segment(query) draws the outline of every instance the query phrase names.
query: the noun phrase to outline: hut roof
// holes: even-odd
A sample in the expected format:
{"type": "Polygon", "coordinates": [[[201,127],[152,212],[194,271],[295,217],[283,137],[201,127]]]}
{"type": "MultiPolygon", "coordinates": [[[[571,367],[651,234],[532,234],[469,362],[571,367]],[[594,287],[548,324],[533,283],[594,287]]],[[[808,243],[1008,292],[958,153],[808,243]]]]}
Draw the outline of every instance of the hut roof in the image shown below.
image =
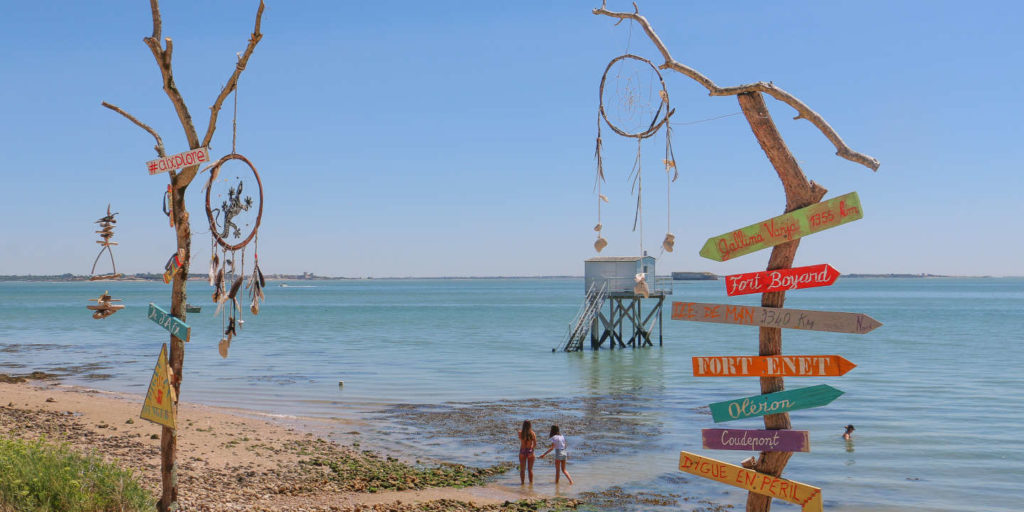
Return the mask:
{"type": "Polygon", "coordinates": [[[585,262],[634,262],[639,260],[643,257],[639,256],[624,256],[622,257],[596,257],[590,258],[585,260],[585,262]]]}

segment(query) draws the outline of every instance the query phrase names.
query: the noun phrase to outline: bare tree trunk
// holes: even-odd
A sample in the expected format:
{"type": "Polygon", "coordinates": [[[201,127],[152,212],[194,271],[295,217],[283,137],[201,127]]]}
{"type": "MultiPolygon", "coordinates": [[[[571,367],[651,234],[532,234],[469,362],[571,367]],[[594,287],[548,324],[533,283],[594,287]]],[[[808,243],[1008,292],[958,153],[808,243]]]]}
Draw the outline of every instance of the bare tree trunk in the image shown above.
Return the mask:
{"type": "MultiPolygon", "coordinates": [[[[775,127],[760,92],[738,94],[738,101],[758,141],[774,167],[784,187],[786,198],[786,213],[816,203],[826,194],[827,190],[807,180],[802,171],[775,127]]],[[[791,452],[762,452],[754,470],[775,476],[780,476],[792,454],[791,452]]],[[[767,270],[791,268],[800,240],[797,239],[774,247],[770,256],[767,270]]],[[[761,328],[759,334],[759,355],[782,355],[782,337],[781,328],[761,328]]],[[[769,512],[771,504],[771,497],[759,493],[749,492],[746,507],[747,512],[769,512]]],[[[767,429],[788,429],[792,427],[788,413],[764,415],[764,424],[767,429]]],[[[783,391],[784,386],[783,377],[761,377],[761,394],[783,391]]],[[[762,307],[783,307],[785,299],[785,292],[762,293],[762,307]]]]}

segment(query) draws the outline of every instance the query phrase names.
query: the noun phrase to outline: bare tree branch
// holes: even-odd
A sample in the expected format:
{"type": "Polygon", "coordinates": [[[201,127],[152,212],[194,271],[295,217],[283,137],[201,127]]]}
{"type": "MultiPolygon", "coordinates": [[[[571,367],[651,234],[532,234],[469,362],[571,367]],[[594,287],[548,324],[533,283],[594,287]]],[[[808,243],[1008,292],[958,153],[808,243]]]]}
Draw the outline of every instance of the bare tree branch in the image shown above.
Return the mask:
{"type": "Polygon", "coordinates": [[[789,93],[769,82],[760,82],[732,87],[722,88],[701,73],[673,59],[668,49],[655,32],[646,18],[640,15],[634,2],[635,13],[630,13],[609,11],[604,4],[592,11],[595,15],[604,15],[620,20],[627,19],[638,22],[666,61],[660,68],[672,69],[689,77],[708,89],[711,96],[729,96],[752,92],[762,92],[793,107],[799,113],[794,119],[806,119],[819,129],[835,147],[837,156],[858,163],[876,171],[880,165],[877,159],[855,151],[848,147],[831,126],[818,114],[801,101],[789,93]]]}
{"type": "Polygon", "coordinates": [[[155,139],[157,143],[154,147],[159,157],[163,157],[166,156],[162,140],[159,134],[151,127],[143,123],[133,116],[120,108],[104,101],[101,105],[120,114],[135,124],[151,134],[155,139]]]}
{"type": "Polygon", "coordinates": [[[211,107],[211,114],[206,134],[203,140],[202,146],[208,145],[211,141],[216,128],[216,123],[219,112],[224,101],[229,94],[233,91],[237,84],[238,78],[245,67],[256,46],[262,38],[260,31],[262,14],[264,9],[264,2],[261,0],[256,15],[254,29],[249,40],[248,46],[239,58],[236,64],[236,68],[211,107]]]}

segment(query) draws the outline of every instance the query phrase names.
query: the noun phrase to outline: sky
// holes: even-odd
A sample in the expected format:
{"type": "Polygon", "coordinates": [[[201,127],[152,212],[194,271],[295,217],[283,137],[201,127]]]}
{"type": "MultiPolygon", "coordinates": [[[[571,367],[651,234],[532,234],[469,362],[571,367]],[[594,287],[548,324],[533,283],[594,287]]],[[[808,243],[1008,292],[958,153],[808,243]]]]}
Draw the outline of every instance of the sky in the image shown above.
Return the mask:
{"type": "MultiPolygon", "coordinates": [[[[238,149],[259,169],[265,192],[259,263],[266,273],[311,273],[347,277],[583,275],[583,260],[592,256],[598,205],[594,185],[599,80],[609,60],[629,52],[660,62],[660,56],[637,25],[591,14],[598,1],[432,2],[267,1],[262,38],[239,82],[238,149]]],[[[857,190],[865,218],[802,239],[795,265],[831,264],[843,273],[921,273],[971,275],[1024,275],[1022,96],[1018,90],[1024,79],[1024,5],[1013,2],[793,1],[729,3],[639,0],[637,4],[676,59],[724,86],[771,80],[821,114],[851,147],[882,162],[877,172],[838,157],[828,139],[785,104],[766,98],[775,122],[806,175],[836,196],[857,190]]],[[[144,163],[156,157],[151,136],[99,103],[117,104],[160,132],[169,155],[189,149],[151,53],[141,40],[152,31],[148,1],[26,2],[0,0],[0,213],[0,274],[87,274],[97,253],[93,223],[111,203],[118,215],[114,252],[120,272],[161,272],[176,243],[160,207],[168,175],[149,176],[144,163]]],[[[783,213],[783,187],[748,126],[734,97],[712,97],[691,78],[666,70],[665,81],[674,109],[673,145],[680,176],[667,195],[661,134],[641,146],[644,175],[644,248],[659,258],[658,271],[707,271],[723,274],[763,270],[770,251],[761,251],[720,264],[697,255],[706,239],[783,213]],[[658,247],[668,228],[676,235],[675,252],[665,254],[658,247]]],[[[174,77],[202,134],[212,105],[252,30],[257,1],[163,2],[163,35],[174,39],[174,77]]],[[[604,128],[605,181],[602,220],[609,245],[600,256],[636,256],[642,240],[632,229],[634,200],[628,178],[637,149],[634,143],[604,128]]],[[[189,188],[186,201],[193,220],[193,272],[206,272],[209,250],[200,177],[189,188]]],[[[230,99],[209,150],[214,159],[231,151],[230,99]]],[[[630,10],[631,2],[608,0],[610,10],[630,10]]]]}

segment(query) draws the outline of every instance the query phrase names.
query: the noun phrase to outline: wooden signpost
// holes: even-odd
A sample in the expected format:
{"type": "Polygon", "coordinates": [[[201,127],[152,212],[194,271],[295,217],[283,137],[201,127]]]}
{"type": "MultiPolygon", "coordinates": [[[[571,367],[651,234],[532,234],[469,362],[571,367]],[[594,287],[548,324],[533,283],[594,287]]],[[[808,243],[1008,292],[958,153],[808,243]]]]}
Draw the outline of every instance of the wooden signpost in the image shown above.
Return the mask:
{"type": "Polygon", "coordinates": [[[883,324],[867,315],[858,313],[834,312],[721,304],[686,302],[673,302],[672,319],[705,322],[758,326],[762,327],[783,328],[862,334],[869,332],[883,324]]]}
{"type": "Polygon", "coordinates": [[[189,341],[190,335],[190,328],[186,323],[171,315],[154,304],[150,302],[148,313],[148,318],[164,328],[173,335],[183,341],[189,341]]]}
{"type": "Polygon", "coordinates": [[[168,427],[172,429],[176,428],[176,416],[175,405],[177,399],[171,384],[172,373],[167,362],[167,345],[163,343],[151,380],[140,416],[142,418],[168,427]]]}
{"type": "Polygon", "coordinates": [[[817,385],[809,387],[758,395],[732,400],[714,403],[709,405],[713,420],[717,423],[739,419],[776,414],[827,405],[843,394],[839,389],[826,385],[817,385]]]}
{"type": "Polygon", "coordinates": [[[823,512],[822,496],[820,488],[777,477],[687,452],[680,451],[679,469],[687,473],[717,481],[799,505],[804,512],[823,512]]]}
{"type": "Polygon", "coordinates": [[[789,452],[810,452],[809,431],[783,429],[777,430],[750,430],[728,429],[702,429],[702,436],[703,448],[707,449],[728,450],[743,450],[789,452]]]}
{"type": "Polygon", "coordinates": [[[726,289],[729,296],[759,293],[763,293],[832,285],[840,274],[837,270],[827,264],[810,266],[730,275],[725,277],[726,289]]]}
{"type": "Polygon", "coordinates": [[[817,376],[842,376],[857,365],[838,355],[780,355],[778,356],[728,356],[692,357],[693,376],[698,377],[794,377],[817,376]]]}
{"type": "Polygon", "coordinates": [[[709,238],[700,252],[701,256],[717,261],[723,261],[771,247],[862,218],[862,209],[856,191],[851,193],[818,203],[721,235],[709,238]]]}
{"type": "Polygon", "coordinates": [[[207,147],[201,147],[196,149],[146,162],[147,169],[150,175],[154,175],[178,169],[189,166],[193,166],[210,161],[209,153],[207,147]]]}

